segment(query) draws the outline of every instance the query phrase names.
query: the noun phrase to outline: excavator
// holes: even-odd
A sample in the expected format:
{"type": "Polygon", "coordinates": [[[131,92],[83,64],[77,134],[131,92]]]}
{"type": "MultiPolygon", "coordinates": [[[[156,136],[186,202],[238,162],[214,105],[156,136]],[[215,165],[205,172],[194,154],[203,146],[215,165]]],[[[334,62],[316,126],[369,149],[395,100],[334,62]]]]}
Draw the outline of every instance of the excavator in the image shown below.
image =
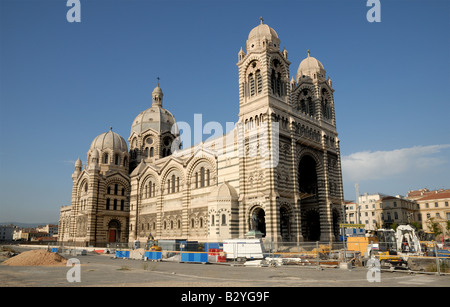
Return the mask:
{"type": "Polygon", "coordinates": [[[378,243],[368,245],[365,255],[366,261],[373,256],[378,258],[382,267],[387,266],[391,269],[408,269],[408,256],[415,255],[423,255],[419,240],[415,233],[414,228],[409,225],[399,225],[395,231],[392,229],[378,229],[376,232],[376,236],[378,240],[378,243]]]}
{"type": "Polygon", "coordinates": [[[150,234],[149,234],[146,245],[145,250],[146,251],[162,251],[162,249],[158,244],[158,240],[155,240],[154,237],[150,234]]]}

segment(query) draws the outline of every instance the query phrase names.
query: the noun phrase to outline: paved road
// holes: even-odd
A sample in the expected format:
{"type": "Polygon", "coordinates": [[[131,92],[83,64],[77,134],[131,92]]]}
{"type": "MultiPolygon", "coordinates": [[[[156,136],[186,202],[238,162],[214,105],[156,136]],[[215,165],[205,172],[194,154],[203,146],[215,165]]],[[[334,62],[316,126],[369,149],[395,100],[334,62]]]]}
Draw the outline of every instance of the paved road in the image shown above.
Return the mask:
{"type": "Polygon", "coordinates": [[[321,270],[311,267],[288,266],[274,267],[253,267],[233,266],[222,264],[199,264],[187,263],[155,262],[127,259],[115,259],[111,256],[99,255],[74,256],[80,261],[80,282],[68,282],[67,274],[71,267],[20,267],[0,265],[0,274],[1,286],[33,286],[42,287],[55,286],[62,287],[133,286],[166,287],[344,287],[450,287],[450,275],[440,276],[429,274],[417,274],[413,275],[402,272],[380,272],[379,281],[369,282],[367,278],[368,269],[362,268],[355,268],[351,270],[328,268],[321,270]]]}

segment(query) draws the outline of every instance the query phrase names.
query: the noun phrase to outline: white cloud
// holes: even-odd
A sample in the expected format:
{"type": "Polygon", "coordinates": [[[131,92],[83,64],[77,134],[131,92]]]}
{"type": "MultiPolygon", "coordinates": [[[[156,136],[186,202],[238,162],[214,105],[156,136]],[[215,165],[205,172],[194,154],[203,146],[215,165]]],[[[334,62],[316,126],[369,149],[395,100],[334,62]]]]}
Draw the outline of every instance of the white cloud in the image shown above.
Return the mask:
{"type": "Polygon", "coordinates": [[[436,155],[448,148],[450,148],[450,144],[444,144],[442,145],[417,146],[389,151],[377,151],[373,152],[367,151],[354,153],[347,156],[342,156],[342,164],[343,176],[347,181],[358,182],[372,180],[387,179],[392,176],[411,174],[411,171],[416,171],[416,175],[425,171],[431,171],[439,166],[448,163],[448,156],[436,155]]]}

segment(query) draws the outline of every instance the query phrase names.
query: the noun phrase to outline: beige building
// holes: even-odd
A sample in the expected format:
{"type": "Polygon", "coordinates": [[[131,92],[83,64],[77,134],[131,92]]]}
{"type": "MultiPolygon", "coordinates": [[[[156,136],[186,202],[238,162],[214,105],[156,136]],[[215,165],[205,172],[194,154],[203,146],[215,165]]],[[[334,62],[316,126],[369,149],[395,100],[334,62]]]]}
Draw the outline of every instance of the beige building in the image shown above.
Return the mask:
{"type": "Polygon", "coordinates": [[[249,32],[245,53],[242,48],[238,53],[239,121],[229,133],[180,150],[181,137],[173,115],[163,107],[163,92],[158,83],[152,94],[152,102],[149,108],[137,115],[131,126],[129,149],[125,140],[111,130],[95,137],[87,153],[87,165],[83,168],[80,159],[76,162],[73,176],[72,204],[61,208],[59,240],[81,244],[99,244],[137,240],[144,241],[151,235],[159,239],[184,239],[205,242],[218,242],[230,238],[245,237],[249,232],[259,234],[266,240],[281,241],[337,240],[343,197],[339,141],[337,134],[332,84],[321,62],[308,54],[300,64],[294,76],[290,76],[290,63],[286,49],[280,50],[280,40],[276,32],[261,20],[260,24],[249,32]]]}
{"type": "Polygon", "coordinates": [[[398,225],[409,224],[412,222],[421,222],[421,217],[419,213],[419,207],[416,202],[397,195],[396,197],[392,196],[376,193],[378,194],[366,194],[360,196],[358,204],[351,202],[346,203],[346,223],[365,224],[365,230],[376,230],[380,228],[390,228],[394,223],[398,225]]]}
{"type": "Polygon", "coordinates": [[[416,198],[416,202],[420,205],[420,211],[422,222],[422,226],[425,231],[430,231],[429,222],[431,218],[433,222],[436,222],[440,224],[441,231],[447,235],[449,235],[446,229],[448,221],[450,221],[450,190],[444,190],[444,189],[432,191],[425,189],[419,191],[421,195],[417,198],[417,191],[410,191],[408,196],[416,198]]]}

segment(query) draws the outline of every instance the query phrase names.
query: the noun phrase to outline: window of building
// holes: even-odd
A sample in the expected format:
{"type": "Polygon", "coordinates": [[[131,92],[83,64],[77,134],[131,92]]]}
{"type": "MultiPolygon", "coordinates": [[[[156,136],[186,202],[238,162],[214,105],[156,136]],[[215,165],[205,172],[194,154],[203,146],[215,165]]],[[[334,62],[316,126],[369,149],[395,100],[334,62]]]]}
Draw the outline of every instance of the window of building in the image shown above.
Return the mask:
{"type": "Polygon", "coordinates": [[[120,210],[123,211],[124,211],[124,200],[121,200],[121,205],[120,210]]]}
{"type": "Polygon", "coordinates": [[[110,210],[110,200],[108,197],[106,200],[106,210],[110,210]]]}
{"type": "Polygon", "coordinates": [[[435,202],[435,206],[437,209],[438,205],[438,202],[435,202]]]}
{"type": "Polygon", "coordinates": [[[109,158],[107,153],[105,153],[103,158],[103,162],[104,164],[108,164],[108,160],[109,158]]]}
{"type": "Polygon", "coordinates": [[[114,199],[113,210],[117,210],[117,199],[114,199]]]}
{"type": "Polygon", "coordinates": [[[224,226],[226,225],[226,215],[224,214],[222,214],[222,221],[221,225],[224,226]]]}

